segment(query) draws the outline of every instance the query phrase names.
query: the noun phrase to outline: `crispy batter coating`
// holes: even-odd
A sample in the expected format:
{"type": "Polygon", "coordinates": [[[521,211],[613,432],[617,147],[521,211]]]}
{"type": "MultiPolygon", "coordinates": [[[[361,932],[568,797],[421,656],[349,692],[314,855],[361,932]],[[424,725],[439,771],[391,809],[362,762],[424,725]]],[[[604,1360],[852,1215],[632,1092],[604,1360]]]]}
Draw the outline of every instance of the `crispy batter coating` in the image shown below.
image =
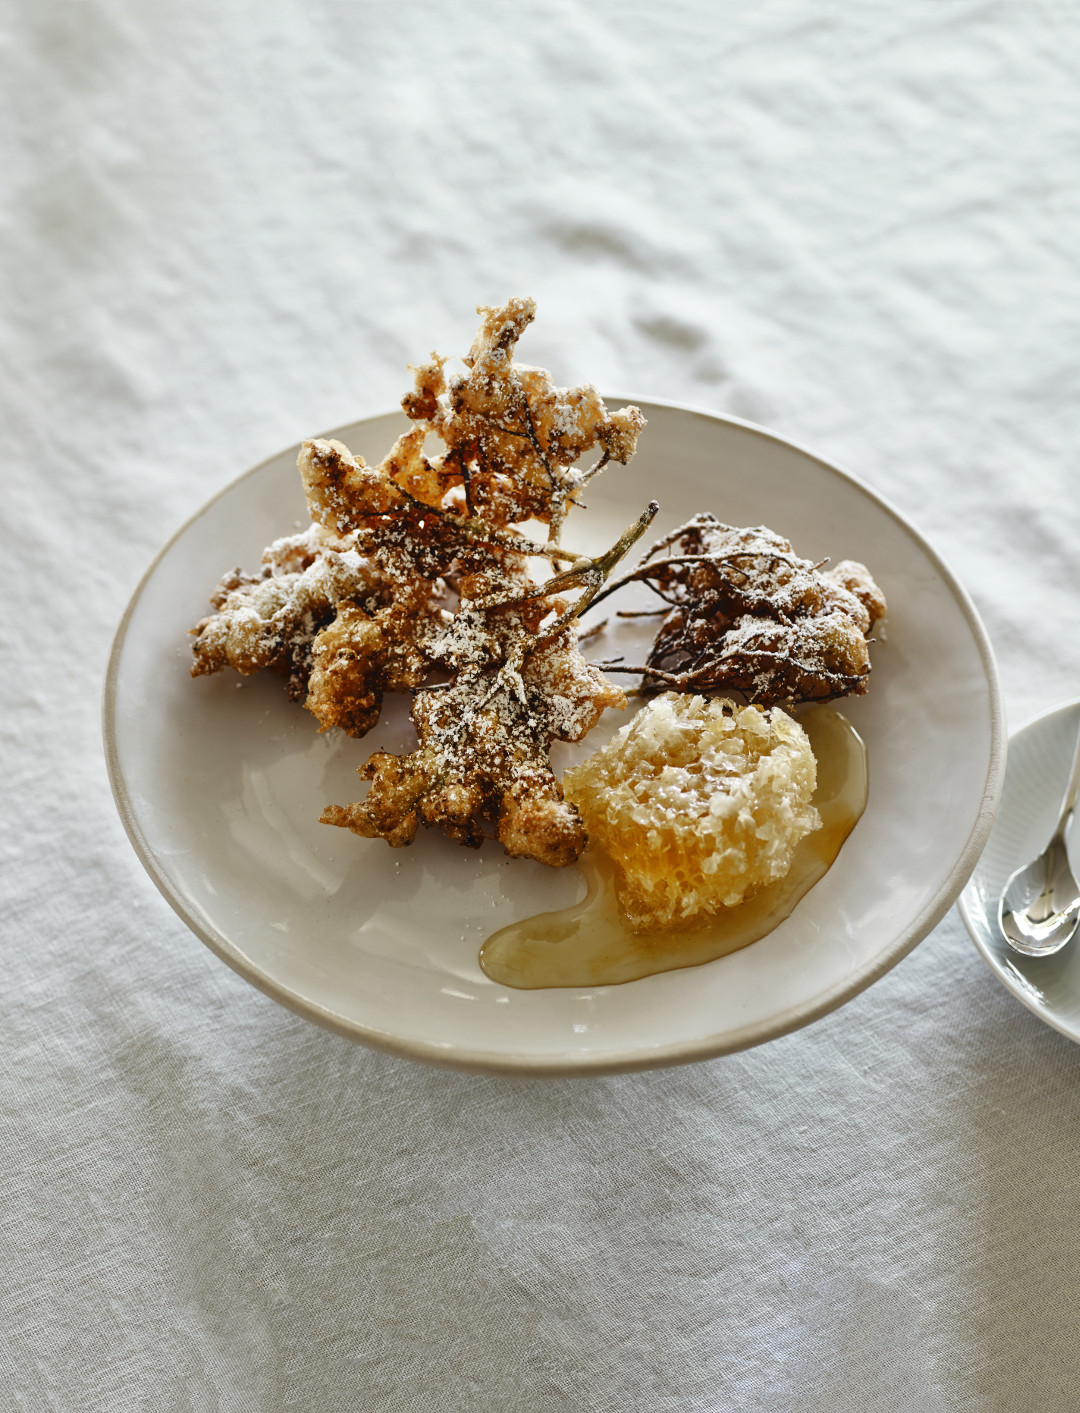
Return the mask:
{"type": "Polygon", "coordinates": [[[368,467],[362,456],[355,458],[342,442],[319,439],[303,443],[297,462],[312,519],[331,533],[346,535],[353,533],[372,517],[387,515],[401,506],[403,501],[399,488],[377,467],[368,467]]]}
{"type": "Polygon", "coordinates": [[[248,676],[268,666],[288,676],[292,694],[303,694],[310,665],[311,646],[319,630],[333,617],[336,605],[343,600],[370,596],[377,578],[373,565],[346,542],[326,534],[322,527],[313,526],[306,533],[274,542],[264,553],[261,574],[247,575],[236,569],[224,577],[210,600],[217,612],[203,619],[194,630],[192,676],[200,676],[228,667],[248,676]]]}
{"type": "Polygon", "coordinates": [[[575,646],[576,630],[572,626],[528,655],[519,673],[490,672],[475,662],[461,668],[446,687],[417,693],[412,714],[419,736],[419,749],[404,757],[376,752],[359,773],[372,784],[364,801],[325,809],[322,822],[348,827],[365,838],[383,837],[395,848],[411,843],[419,826],[438,826],[451,838],[475,848],[492,828],[509,855],[530,857],[557,867],[575,862],[588,842],[578,812],[567,803],[547,757],[552,740],[578,741],[590,730],[606,707],[625,707],[625,695],[586,662],[575,646]]]}
{"type": "Polygon", "coordinates": [[[312,664],[305,705],[319,721],[322,731],[337,726],[353,736],[364,735],[378,720],[385,691],[407,691],[420,685],[429,669],[428,647],[442,627],[441,614],[431,585],[419,580],[410,597],[400,596],[373,611],[352,601],[339,603],[335,619],[315,637],[311,652],[312,664]]]}
{"type": "Polygon", "coordinates": [[[360,772],[372,785],[363,802],[328,808],[323,819],[398,846],[410,842],[421,823],[473,847],[494,831],[509,853],[559,865],[576,860],[586,841],[579,816],[566,801],[547,757],[553,740],[578,741],[608,706],[625,706],[625,696],[579,655],[575,617],[655,514],[655,504],[605,557],[580,559],[559,545],[561,525],[578,492],[607,462],[629,460],[645,420],[636,407],[609,413],[594,387],[558,388],[544,370],[514,365],[513,350],[536,312],[530,299],[512,299],[499,308],[480,308],[481,324],[461,375],[449,377],[439,354],[414,370],[415,386],[402,403],[413,424],[375,467],[337,441],[306,441],[297,460],[313,522],[310,532],[268,550],[260,576],[228,575],[213,601],[217,612],[196,627],[194,676],[229,666],[248,673],[267,665],[287,671],[293,691],[321,723],[360,736],[376,723],[386,691],[413,691],[418,748],[399,758],[378,751],[360,772]],[[547,526],[548,541],[537,545],[513,528],[530,517],[547,526]],[[539,555],[561,570],[539,587],[528,567],[539,555]],[[600,454],[594,466],[579,472],[574,463],[592,449],[600,454]],[[445,450],[429,458],[424,447],[431,436],[441,439],[445,450]]]}
{"type": "Polygon", "coordinates": [[[415,390],[402,400],[405,413],[443,441],[448,449],[435,463],[444,475],[463,486],[467,508],[494,525],[505,526],[533,519],[549,525],[554,542],[576,493],[609,461],[628,462],[646,421],[638,408],[627,407],[610,414],[594,387],[558,388],[546,371],[513,362],[517,342],[536,314],[533,300],[517,297],[498,307],[480,307],[482,323],[465,361],[467,373],[447,379],[443,360],[437,357],[415,369],[415,390]],[[584,471],[573,470],[574,463],[594,448],[600,450],[599,462],[584,471]]]}
{"type": "MultiPolygon", "coordinates": [[[[859,619],[865,633],[870,631],[874,625],[886,617],[887,605],[884,595],[872,577],[866,566],[856,561],[844,560],[822,573],[821,577],[826,585],[826,596],[833,587],[838,587],[856,599],[865,612],[865,624],[859,619]]],[[[841,600],[847,612],[856,617],[847,598],[841,600]]]]}
{"type": "Polygon", "coordinates": [[[870,667],[867,633],[886,610],[885,598],[863,565],[846,560],[828,572],[795,555],[790,543],[765,527],[735,528],[702,513],[651,548],[642,564],[619,582],[644,581],[670,605],[642,669],[611,665],[612,670],[643,672],[643,688],[667,687],[707,694],[736,691],[760,705],[827,700],[866,692],[870,667]]]}
{"type": "Polygon", "coordinates": [[[442,471],[418,452],[418,430],[400,437],[379,467],[370,468],[338,441],[315,440],[303,443],[298,462],[312,517],[328,534],[350,537],[369,554],[394,589],[409,590],[418,578],[431,580],[454,573],[494,569],[542,550],[523,537],[459,511],[453,503],[453,488],[442,496],[450,505],[432,504],[410,491],[410,484],[433,494],[442,471]]]}

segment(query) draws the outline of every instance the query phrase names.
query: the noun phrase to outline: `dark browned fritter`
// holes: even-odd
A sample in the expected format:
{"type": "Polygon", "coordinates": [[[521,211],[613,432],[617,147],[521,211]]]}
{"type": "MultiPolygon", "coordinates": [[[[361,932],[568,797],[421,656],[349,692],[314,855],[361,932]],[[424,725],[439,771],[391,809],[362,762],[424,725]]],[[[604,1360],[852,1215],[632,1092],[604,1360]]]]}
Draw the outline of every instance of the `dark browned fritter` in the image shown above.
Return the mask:
{"type": "Polygon", "coordinates": [[[644,582],[670,606],[642,669],[610,665],[611,670],[642,671],[644,689],[674,689],[708,695],[738,692],[762,706],[826,700],[866,692],[870,668],[868,633],[887,611],[884,596],[863,564],[845,560],[829,570],[797,556],[789,542],[765,527],[737,528],[701,513],[651,548],[638,568],[605,590],[605,594],[631,582],[644,582]]]}

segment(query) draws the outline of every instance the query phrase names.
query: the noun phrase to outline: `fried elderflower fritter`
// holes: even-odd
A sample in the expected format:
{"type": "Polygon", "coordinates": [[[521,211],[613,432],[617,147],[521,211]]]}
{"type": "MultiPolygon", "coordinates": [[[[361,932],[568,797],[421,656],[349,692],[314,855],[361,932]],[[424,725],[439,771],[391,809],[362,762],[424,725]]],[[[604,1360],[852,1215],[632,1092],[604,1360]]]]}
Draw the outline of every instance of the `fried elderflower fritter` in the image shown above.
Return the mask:
{"type": "Polygon", "coordinates": [[[354,543],[312,525],[307,532],[275,541],[263,554],[260,574],[248,575],[237,569],[225,575],[210,600],[216,612],[202,620],[194,629],[192,676],[206,675],[229,667],[246,676],[269,666],[287,677],[291,696],[303,696],[307,686],[312,644],[321,627],[332,620],[339,601],[369,596],[377,579],[373,564],[356,552],[354,543]]]}
{"type": "Polygon", "coordinates": [[[211,600],[216,611],[194,628],[192,676],[207,675],[228,666],[246,676],[268,667],[286,676],[289,695],[309,707],[324,729],[337,725],[353,735],[361,735],[375,723],[385,690],[405,690],[421,683],[428,667],[421,646],[441,628],[439,601],[446,591],[440,581],[412,580],[407,593],[391,581],[372,555],[359,552],[357,535],[338,536],[315,523],[303,534],[278,540],[265,551],[260,575],[246,575],[237,570],[225,576],[211,600]]]}
{"type": "Polygon", "coordinates": [[[265,666],[280,670],[321,724],[361,736],[376,723],[386,691],[413,691],[418,750],[400,759],[376,752],[362,772],[373,784],[364,802],[327,809],[323,819],[398,845],[409,842],[420,824],[441,826],[449,836],[474,846],[492,828],[509,852],[559,864],[573,861],[585,845],[584,831],[550,768],[547,751],[554,740],[578,741],[608,705],[625,705],[624,695],[578,654],[576,617],[656,512],[653,505],[610,553],[593,561],[560,546],[561,527],[580,490],[609,462],[632,457],[645,418],[633,406],[609,413],[594,387],[558,388],[544,370],[514,364],[512,353],[536,310],[529,299],[513,299],[498,308],[480,308],[482,322],[461,374],[449,377],[440,355],[414,371],[415,386],[402,403],[413,423],[376,467],[330,439],[305,442],[298,461],[313,524],[304,534],[270,547],[260,575],[228,574],[212,600],[216,612],[195,628],[193,676],[229,667],[247,674],[265,666]],[[514,527],[530,518],[546,526],[546,541],[534,543],[514,527]],[[528,569],[540,557],[560,572],[538,585],[528,569]],[[438,456],[424,454],[431,436],[445,444],[438,456]],[[574,464],[592,450],[598,459],[583,471],[574,464]]]}
{"type": "Polygon", "coordinates": [[[412,710],[420,741],[418,749],[405,757],[376,752],[359,774],[373,783],[364,801],[325,809],[322,820],[346,827],[367,838],[383,837],[394,847],[411,843],[419,826],[438,826],[451,838],[474,848],[483,841],[490,821],[508,854],[562,867],[577,860],[588,841],[579,814],[566,800],[547,756],[553,740],[577,741],[593,727],[605,708],[626,706],[624,693],[587,664],[574,645],[576,630],[569,628],[531,654],[520,671],[520,692],[513,682],[471,667],[461,670],[445,688],[418,693],[412,710]]]}
{"type": "Polygon", "coordinates": [[[642,672],[642,689],[670,688],[707,695],[737,691],[759,705],[828,700],[867,691],[870,666],[867,634],[886,613],[885,598],[864,565],[846,560],[827,571],[795,555],[790,543],[765,527],[735,528],[702,513],[652,547],[641,564],[604,593],[635,581],[646,582],[669,606],[643,668],[609,664],[609,670],[642,672]]]}
{"type": "Polygon", "coordinates": [[[441,612],[431,585],[421,580],[410,595],[397,595],[373,609],[352,601],[340,602],[334,620],[315,637],[311,650],[311,668],[305,704],[325,730],[337,726],[353,736],[362,736],[377,723],[385,692],[402,692],[419,686],[431,666],[425,649],[441,628],[441,612]]]}
{"type": "Polygon", "coordinates": [[[609,413],[593,385],[559,389],[545,370],[513,363],[516,343],[535,316],[534,300],[516,297],[500,307],[481,307],[482,324],[465,361],[467,373],[446,379],[445,360],[434,354],[430,362],[415,369],[416,390],[402,400],[407,415],[446,444],[446,453],[434,463],[440,473],[462,487],[466,508],[492,524],[505,526],[533,518],[549,526],[552,542],[558,542],[563,521],[578,492],[610,461],[626,463],[632,456],[646,419],[635,406],[609,413]],[[574,465],[586,452],[599,449],[598,461],[588,469],[574,470],[574,465]]]}
{"type": "Polygon", "coordinates": [[[431,657],[451,670],[451,681],[416,692],[412,714],[419,736],[419,749],[404,757],[377,752],[359,772],[372,786],[362,802],[326,808],[322,821],[349,828],[364,837],[381,837],[397,848],[412,842],[419,826],[439,826],[451,838],[471,847],[479,846],[491,826],[510,856],[525,856],[559,867],[576,861],[588,841],[577,810],[566,802],[548,757],[551,742],[582,740],[607,707],[626,707],[625,695],[577,652],[577,619],[618,561],[656,515],[655,501],[605,556],[575,566],[538,587],[531,583],[523,563],[514,574],[468,576],[461,584],[459,609],[430,647],[431,657]],[[569,606],[560,594],[580,588],[579,600],[569,606]]]}

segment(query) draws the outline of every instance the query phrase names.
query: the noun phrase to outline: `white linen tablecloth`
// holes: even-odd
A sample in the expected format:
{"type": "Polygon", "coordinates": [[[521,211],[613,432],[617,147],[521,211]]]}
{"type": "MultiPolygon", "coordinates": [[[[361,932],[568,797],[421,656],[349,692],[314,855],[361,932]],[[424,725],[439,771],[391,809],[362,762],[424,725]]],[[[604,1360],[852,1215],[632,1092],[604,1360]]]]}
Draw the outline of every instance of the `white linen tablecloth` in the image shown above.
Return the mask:
{"type": "Polygon", "coordinates": [[[98,693],[113,630],[144,567],[176,526],[230,478],[284,444],[397,402],[407,362],[470,337],[474,305],[528,292],[540,304],[527,355],[569,381],[691,402],[766,424],[853,470],[915,520],[966,583],[993,638],[1013,724],[1080,691],[1078,196],[1080,16],[1065,0],[1011,6],[923,0],[903,4],[507,3],[244,3],[39,0],[0,7],[0,423],[4,438],[2,944],[0,955],[0,1407],[24,1410],[597,1410],[821,1410],[1074,1410],[1080,1406],[1080,1053],[999,988],[952,913],[904,963],[841,1011],[786,1039],[716,1062],[638,1075],[550,1082],[467,1076],[373,1053],[297,1019],[246,985],[185,930],[142,872],[112,806],[100,744],[98,693]]]}

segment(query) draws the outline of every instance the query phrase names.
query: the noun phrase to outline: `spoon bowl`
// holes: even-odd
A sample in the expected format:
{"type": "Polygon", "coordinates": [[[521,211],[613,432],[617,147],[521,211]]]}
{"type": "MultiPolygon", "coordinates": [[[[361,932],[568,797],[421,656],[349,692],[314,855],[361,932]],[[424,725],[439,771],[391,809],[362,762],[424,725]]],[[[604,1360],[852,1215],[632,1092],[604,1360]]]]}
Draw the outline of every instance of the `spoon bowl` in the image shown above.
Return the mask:
{"type": "Polygon", "coordinates": [[[1063,949],[1080,930],[1080,886],[1073,873],[1068,859],[1067,838],[1080,788],[1080,739],[1078,735],[1069,778],[1054,834],[1046,848],[1036,859],[1017,870],[1008,878],[1001,894],[998,909],[998,921],[1001,932],[1010,947],[1027,956],[1049,956],[1063,949]]]}

